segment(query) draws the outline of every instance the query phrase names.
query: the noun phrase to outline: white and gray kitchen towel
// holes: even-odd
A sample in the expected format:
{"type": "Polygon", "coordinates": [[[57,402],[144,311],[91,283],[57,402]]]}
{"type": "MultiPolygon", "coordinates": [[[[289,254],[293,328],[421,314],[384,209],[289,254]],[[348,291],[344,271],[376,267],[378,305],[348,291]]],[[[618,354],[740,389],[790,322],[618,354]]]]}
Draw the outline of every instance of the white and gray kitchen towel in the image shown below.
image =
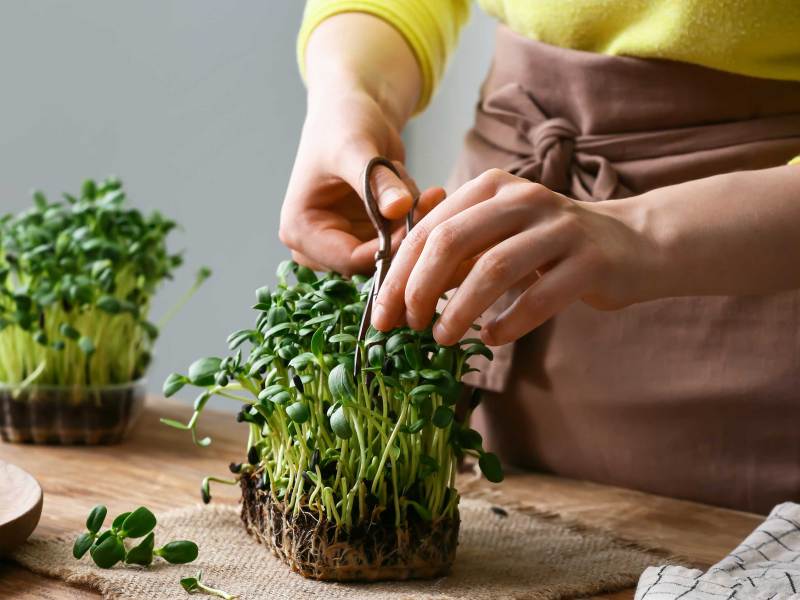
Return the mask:
{"type": "Polygon", "coordinates": [[[775,507],[764,522],[755,530],[730,554],[706,572],[677,566],[648,567],[641,576],[634,600],[739,600],[743,599],[772,600],[800,599],[800,505],[793,503],[784,503],[775,507]]]}

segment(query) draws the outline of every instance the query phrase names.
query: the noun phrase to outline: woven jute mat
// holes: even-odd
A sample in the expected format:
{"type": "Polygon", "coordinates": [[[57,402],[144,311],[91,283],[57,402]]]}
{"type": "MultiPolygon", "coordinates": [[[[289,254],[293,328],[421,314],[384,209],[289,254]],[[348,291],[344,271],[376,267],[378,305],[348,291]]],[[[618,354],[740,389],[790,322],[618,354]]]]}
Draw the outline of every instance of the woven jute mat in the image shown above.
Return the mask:
{"type": "Polygon", "coordinates": [[[613,538],[611,534],[568,523],[554,515],[527,509],[503,508],[486,500],[463,498],[460,505],[462,525],[457,557],[451,575],[434,580],[361,584],[338,584],[307,580],[289,570],[268,549],[252,540],[244,531],[237,507],[228,505],[197,506],[178,509],[159,515],[156,537],[157,544],[173,539],[190,539],[198,543],[201,555],[190,565],[170,565],[158,559],[149,569],[119,566],[109,570],[95,568],[88,557],[78,562],[70,555],[74,536],[34,537],[12,557],[29,570],[101,592],[106,599],[187,599],[178,580],[202,570],[204,582],[247,600],[315,598],[338,600],[457,600],[546,599],[581,597],[633,587],[646,566],[665,562],[664,554],[613,538]]]}

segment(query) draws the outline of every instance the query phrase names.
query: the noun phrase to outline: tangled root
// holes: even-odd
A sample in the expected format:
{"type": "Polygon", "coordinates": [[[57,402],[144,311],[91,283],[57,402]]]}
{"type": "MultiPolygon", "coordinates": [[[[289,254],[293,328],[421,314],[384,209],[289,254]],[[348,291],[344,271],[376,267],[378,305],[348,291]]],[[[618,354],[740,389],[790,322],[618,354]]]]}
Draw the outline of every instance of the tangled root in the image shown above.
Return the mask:
{"type": "Polygon", "coordinates": [[[307,578],[336,581],[361,581],[398,580],[439,577],[447,574],[455,558],[460,522],[458,516],[431,522],[420,520],[412,510],[405,525],[399,528],[382,520],[357,525],[346,531],[316,512],[302,506],[297,514],[287,510],[283,503],[275,500],[269,493],[258,489],[258,477],[245,475],[241,479],[243,504],[241,516],[247,532],[269,548],[296,572],[307,578]]]}

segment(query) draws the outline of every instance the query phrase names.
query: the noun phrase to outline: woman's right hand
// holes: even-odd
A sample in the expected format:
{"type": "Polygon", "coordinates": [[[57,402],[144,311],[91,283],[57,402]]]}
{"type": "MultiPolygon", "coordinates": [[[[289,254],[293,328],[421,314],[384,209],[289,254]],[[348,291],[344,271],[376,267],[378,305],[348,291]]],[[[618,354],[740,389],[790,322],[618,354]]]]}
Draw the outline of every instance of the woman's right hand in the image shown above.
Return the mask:
{"type": "MultiPolygon", "coordinates": [[[[383,215],[396,223],[393,243],[399,245],[405,216],[411,208],[417,188],[403,167],[404,151],[400,131],[413,108],[417,93],[412,80],[398,93],[396,72],[394,81],[381,84],[381,77],[375,71],[380,69],[381,55],[373,52],[373,60],[360,66],[352,64],[365,54],[363,46],[381,42],[382,52],[393,47],[386,44],[387,37],[396,36],[393,69],[402,68],[404,58],[406,75],[418,77],[416,63],[404,41],[394,29],[374,17],[354,13],[333,17],[322,23],[312,35],[307,49],[308,109],[295,162],[281,213],[280,240],[291,249],[295,261],[318,270],[334,270],[344,274],[369,273],[374,269],[374,255],[378,248],[375,230],[366,213],[360,194],[362,173],[370,159],[379,154],[393,161],[402,177],[381,166],[372,171],[372,187],[383,215]]],[[[432,188],[421,195],[415,216],[419,219],[444,198],[444,189],[432,188]]]]}

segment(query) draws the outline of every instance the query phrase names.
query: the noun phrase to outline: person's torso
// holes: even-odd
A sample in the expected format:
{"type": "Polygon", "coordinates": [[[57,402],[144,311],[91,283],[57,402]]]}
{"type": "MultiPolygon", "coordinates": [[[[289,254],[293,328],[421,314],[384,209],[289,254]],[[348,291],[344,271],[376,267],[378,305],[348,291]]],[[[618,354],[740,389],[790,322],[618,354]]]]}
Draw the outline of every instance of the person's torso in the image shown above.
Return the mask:
{"type": "MultiPolygon", "coordinates": [[[[604,313],[577,302],[515,344],[494,348],[495,359],[467,382],[489,392],[475,417],[487,445],[509,463],[568,476],[741,509],[766,511],[778,502],[800,497],[800,440],[796,425],[800,416],[800,290],[767,296],[664,298],[604,313]]],[[[676,61],[648,60],[579,51],[531,40],[499,26],[491,72],[484,83],[475,121],[449,187],[454,189],[489,168],[503,169],[584,201],[610,201],[701,177],[782,165],[800,153],[800,83],[745,76],[676,61]]],[[[504,298],[483,317],[488,319],[505,309],[513,298],[504,298]]]]}
{"type": "Polygon", "coordinates": [[[482,8],[521,35],[555,46],[604,54],[675,60],[756,77],[800,81],[800,1],[794,0],[478,0],[482,8]]]}

